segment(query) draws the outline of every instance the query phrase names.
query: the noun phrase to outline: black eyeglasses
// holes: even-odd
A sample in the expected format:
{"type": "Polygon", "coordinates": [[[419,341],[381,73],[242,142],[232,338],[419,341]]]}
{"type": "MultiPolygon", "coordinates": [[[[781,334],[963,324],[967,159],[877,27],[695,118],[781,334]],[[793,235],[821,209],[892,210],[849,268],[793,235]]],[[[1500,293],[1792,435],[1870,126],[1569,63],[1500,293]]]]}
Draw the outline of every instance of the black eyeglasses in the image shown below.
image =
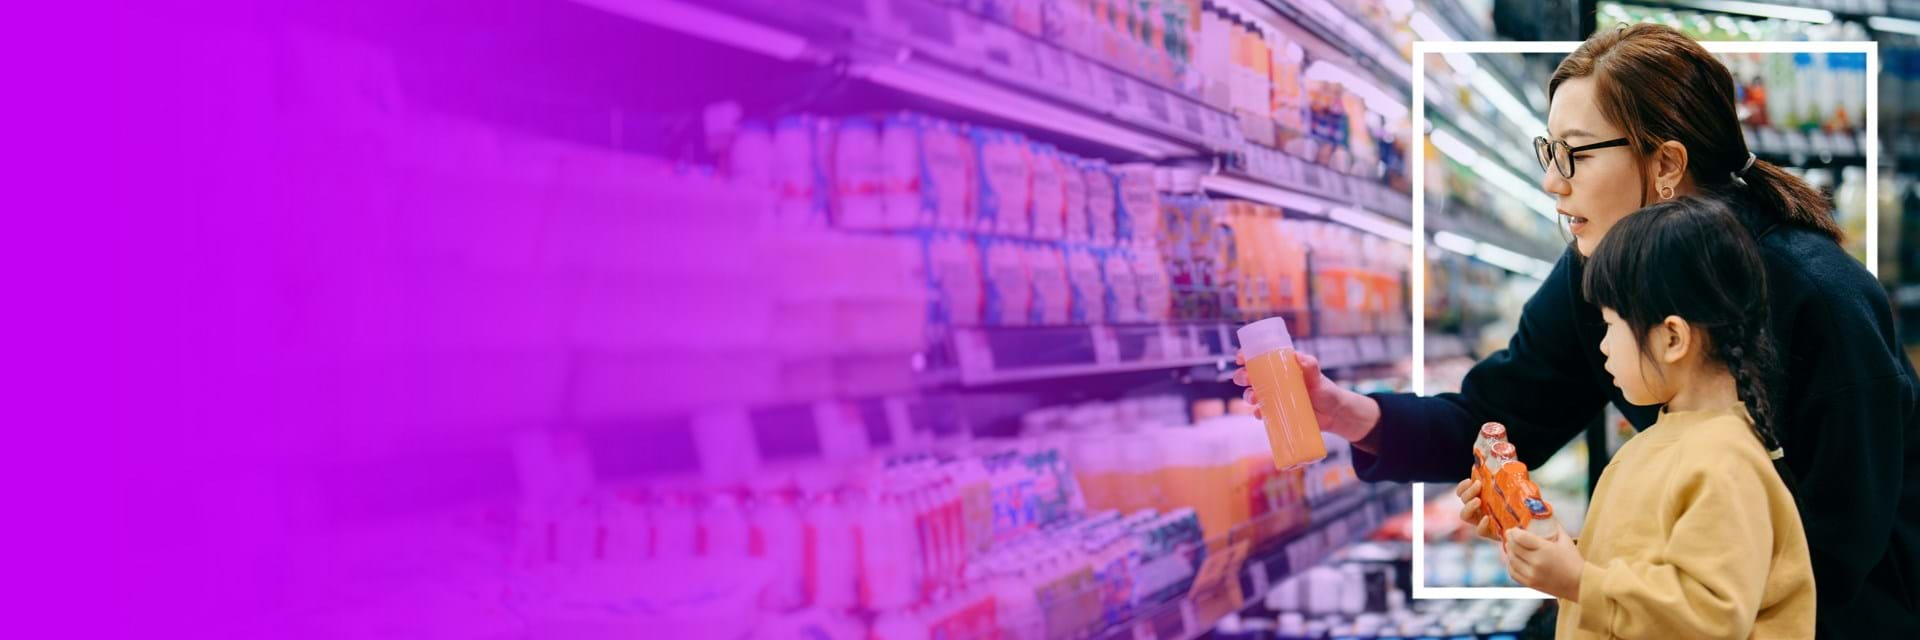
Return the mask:
{"type": "Polygon", "coordinates": [[[1630,143],[1627,138],[1622,138],[1575,147],[1570,146],[1563,140],[1549,140],[1544,137],[1535,137],[1533,141],[1537,159],[1543,171],[1553,165],[1564,178],[1571,179],[1574,175],[1574,164],[1572,155],[1578,152],[1615,147],[1626,146],[1630,143]]]}

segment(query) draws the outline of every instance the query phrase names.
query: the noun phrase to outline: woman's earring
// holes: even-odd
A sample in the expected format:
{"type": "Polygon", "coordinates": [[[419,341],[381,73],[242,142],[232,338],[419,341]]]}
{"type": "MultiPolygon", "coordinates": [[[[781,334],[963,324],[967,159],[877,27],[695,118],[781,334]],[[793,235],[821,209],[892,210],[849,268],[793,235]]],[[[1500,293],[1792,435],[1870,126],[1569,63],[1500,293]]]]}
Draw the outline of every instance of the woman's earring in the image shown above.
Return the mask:
{"type": "Polygon", "coordinates": [[[1674,188],[1671,186],[1662,186],[1659,191],[1661,198],[1664,200],[1672,199],[1675,194],[1674,188]]]}

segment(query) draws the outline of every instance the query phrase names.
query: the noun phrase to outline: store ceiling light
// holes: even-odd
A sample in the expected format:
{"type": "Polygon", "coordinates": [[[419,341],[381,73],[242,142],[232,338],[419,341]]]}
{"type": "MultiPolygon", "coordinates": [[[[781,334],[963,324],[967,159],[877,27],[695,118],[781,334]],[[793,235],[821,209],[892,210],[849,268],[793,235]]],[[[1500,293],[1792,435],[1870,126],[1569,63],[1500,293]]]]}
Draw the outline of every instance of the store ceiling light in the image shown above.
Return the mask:
{"type": "Polygon", "coordinates": [[[1539,135],[1544,133],[1546,129],[1545,123],[1535,116],[1533,111],[1512,94],[1505,85],[1483,68],[1471,75],[1470,85],[1492,103],[1494,107],[1510,120],[1519,126],[1519,130],[1530,135],[1539,135]]]}
{"type": "Polygon", "coordinates": [[[1831,23],[1835,18],[1834,14],[1826,10],[1733,0],[1670,0],[1670,4],[1678,7],[1759,17],[1823,24],[1831,23]]]}
{"type": "MultiPolygon", "coordinates": [[[[1418,39],[1428,41],[1450,41],[1458,39],[1443,29],[1427,12],[1415,10],[1408,22],[1418,39]]],[[[1479,66],[1468,53],[1457,52],[1447,52],[1443,54],[1451,68],[1464,77],[1478,70],[1479,66]]]]}
{"type": "Polygon", "coordinates": [[[689,3],[670,0],[574,0],[579,3],[612,13],[772,57],[783,61],[799,59],[809,46],[805,39],[797,35],[738,18],[730,14],[689,3]]]}
{"type": "Polygon", "coordinates": [[[1478,243],[1468,238],[1446,231],[1440,231],[1434,235],[1434,244],[1442,249],[1465,256],[1472,256],[1476,253],[1478,243]]]}
{"type": "Polygon", "coordinates": [[[1888,17],[1874,16],[1867,19],[1868,26],[1873,30],[1892,33],[1920,36],[1920,21],[1888,17]]]}
{"type": "Polygon", "coordinates": [[[1410,246],[1414,243],[1411,227],[1376,213],[1359,209],[1344,207],[1337,207],[1328,211],[1328,217],[1334,221],[1386,239],[1410,246]]]}
{"type": "Polygon", "coordinates": [[[1150,158],[1192,155],[1200,150],[1112,124],[1107,119],[1076,112],[968,76],[925,64],[907,62],[903,63],[864,63],[852,65],[850,73],[882,85],[965,107],[986,114],[1128,150],[1150,158]]]}
{"type": "Polygon", "coordinates": [[[1345,68],[1324,60],[1312,62],[1305,71],[1304,78],[1309,81],[1318,81],[1331,82],[1341,85],[1358,94],[1365,100],[1369,108],[1381,114],[1389,120],[1396,120],[1407,116],[1408,108],[1400,99],[1361,78],[1345,68]]]}
{"type": "Polygon", "coordinates": [[[1445,128],[1436,128],[1429,134],[1429,138],[1437,149],[1473,171],[1498,189],[1517,199],[1531,209],[1550,220],[1556,219],[1554,201],[1525,178],[1514,173],[1504,165],[1496,162],[1482,162],[1484,157],[1445,128]]]}
{"type": "Polygon", "coordinates": [[[1228,175],[1208,175],[1201,178],[1201,186],[1205,190],[1321,216],[1337,205],[1329,201],[1309,195],[1250,180],[1228,175]]]}
{"type": "Polygon", "coordinates": [[[1528,275],[1542,279],[1551,272],[1552,264],[1489,243],[1481,242],[1476,249],[1475,257],[1485,262],[1512,272],[1528,275]]]}
{"type": "Polygon", "coordinates": [[[1436,148],[1459,163],[1472,168],[1477,168],[1481,160],[1480,154],[1445,128],[1435,128],[1430,134],[1430,139],[1436,148]]]}

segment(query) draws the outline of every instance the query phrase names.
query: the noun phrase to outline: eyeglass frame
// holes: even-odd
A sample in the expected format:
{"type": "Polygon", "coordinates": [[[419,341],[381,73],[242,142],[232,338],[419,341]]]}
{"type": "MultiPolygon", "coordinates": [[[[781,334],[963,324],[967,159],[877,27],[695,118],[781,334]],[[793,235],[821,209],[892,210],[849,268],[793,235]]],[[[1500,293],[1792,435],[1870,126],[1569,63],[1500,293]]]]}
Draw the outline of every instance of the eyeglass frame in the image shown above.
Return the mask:
{"type": "Polygon", "coordinates": [[[1556,154],[1550,153],[1543,156],[1540,152],[1543,143],[1550,152],[1555,144],[1566,148],[1568,159],[1565,170],[1557,172],[1565,179],[1572,179],[1575,173],[1575,163],[1573,159],[1573,154],[1586,151],[1630,145],[1630,140],[1626,137],[1574,147],[1563,140],[1551,140],[1543,136],[1535,136],[1534,141],[1536,159],[1540,164],[1543,171],[1547,170],[1550,162],[1556,169],[1560,169],[1556,154]]]}

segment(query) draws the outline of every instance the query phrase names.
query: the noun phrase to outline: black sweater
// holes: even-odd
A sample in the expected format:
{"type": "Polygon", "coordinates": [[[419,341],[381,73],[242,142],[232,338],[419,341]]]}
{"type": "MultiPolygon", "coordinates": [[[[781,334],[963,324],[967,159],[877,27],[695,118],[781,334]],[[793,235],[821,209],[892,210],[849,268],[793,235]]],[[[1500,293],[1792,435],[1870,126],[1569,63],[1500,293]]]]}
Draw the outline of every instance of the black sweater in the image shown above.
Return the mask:
{"type": "MultiPolygon", "coordinates": [[[[1920,380],[1897,340],[1888,298],[1872,275],[1835,243],[1814,231],[1785,225],[1758,227],[1770,288],[1772,329],[1787,370],[1783,387],[1775,393],[1786,462],[1795,476],[1816,580],[1819,638],[1920,637],[1920,404],[1920,380]]],[[[1465,377],[1461,393],[1424,397],[1407,394],[1380,394],[1380,431],[1367,439],[1381,448],[1376,456],[1355,450],[1355,469],[1363,480],[1456,482],[1466,477],[1471,461],[1470,447],[1482,422],[1501,421],[1525,463],[1534,467],[1567,444],[1612,401],[1638,430],[1648,428],[1657,416],[1657,408],[1628,405],[1605,371],[1598,347],[1605,328],[1599,310],[1581,294],[1582,260],[1569,249],[1524,308],[1517,331],[1507,348],[1478,363],[1465,377]]]]}

